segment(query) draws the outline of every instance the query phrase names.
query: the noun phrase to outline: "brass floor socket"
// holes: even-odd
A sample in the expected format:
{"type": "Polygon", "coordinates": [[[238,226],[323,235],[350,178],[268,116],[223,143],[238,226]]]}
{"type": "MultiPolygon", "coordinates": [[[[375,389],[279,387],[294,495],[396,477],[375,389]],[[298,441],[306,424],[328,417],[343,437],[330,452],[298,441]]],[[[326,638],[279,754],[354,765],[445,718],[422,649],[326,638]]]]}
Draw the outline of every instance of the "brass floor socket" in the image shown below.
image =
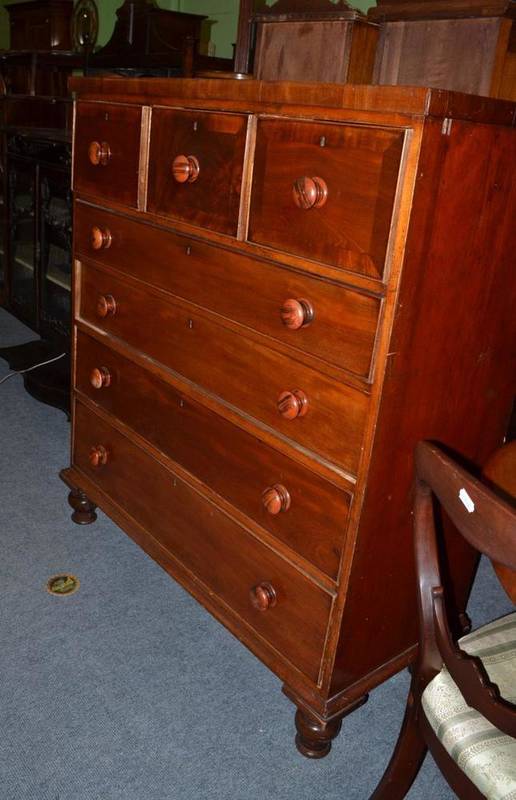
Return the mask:
{"type": "Polygon", "coordinates": [[[58,574],[49,579],[47,583],[47,591],[53,595],[62,596],[67,596],[76,592],[80,585],[79,579],[72,575],[66,574],[58,574]]]}

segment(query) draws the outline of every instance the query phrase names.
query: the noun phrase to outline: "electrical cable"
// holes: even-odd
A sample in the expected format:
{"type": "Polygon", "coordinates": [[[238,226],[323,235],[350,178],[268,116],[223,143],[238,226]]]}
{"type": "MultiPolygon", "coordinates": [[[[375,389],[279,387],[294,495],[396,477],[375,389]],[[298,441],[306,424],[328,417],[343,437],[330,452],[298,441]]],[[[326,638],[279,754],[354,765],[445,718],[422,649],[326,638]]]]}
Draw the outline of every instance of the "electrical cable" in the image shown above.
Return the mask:
{"type": "Polygon", "coordinates": [[[58,356],[52,358],[43,362],[38,363],[30,367],[21,370],[13,371],[9,373],[0,380],[0,385],[13,376],[22,374],[43,366],[54,362],[64,357],[67,353],[63,353],[58,356]]]}

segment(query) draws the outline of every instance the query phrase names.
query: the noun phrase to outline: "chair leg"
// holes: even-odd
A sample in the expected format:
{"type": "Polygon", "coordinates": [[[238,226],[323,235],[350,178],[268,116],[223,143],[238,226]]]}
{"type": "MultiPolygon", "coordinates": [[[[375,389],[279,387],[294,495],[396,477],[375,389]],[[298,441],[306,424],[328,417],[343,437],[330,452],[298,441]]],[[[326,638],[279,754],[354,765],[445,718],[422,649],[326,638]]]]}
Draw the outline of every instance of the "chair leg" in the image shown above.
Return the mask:
{"type": "Polygon", "coordinates": [[[426,755],[427,747],[417,724],[417,705],[415,689],[417,675],[412,681],[403,722],[397,743],[390,761],[379,783],[369,800],[402,800],[408,792],[418,773],[426,755]]]}

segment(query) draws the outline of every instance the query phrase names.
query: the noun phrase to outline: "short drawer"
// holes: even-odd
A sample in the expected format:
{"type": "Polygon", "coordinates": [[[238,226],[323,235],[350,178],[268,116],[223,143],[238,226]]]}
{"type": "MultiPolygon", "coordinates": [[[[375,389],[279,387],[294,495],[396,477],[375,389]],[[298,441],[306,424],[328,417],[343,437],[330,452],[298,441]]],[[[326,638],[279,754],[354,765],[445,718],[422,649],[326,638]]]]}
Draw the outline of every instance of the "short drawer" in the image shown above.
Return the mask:
{"type": "Polygon", "coordinates": [[[150,147],[147,210],[226,234],[237,235],[247,124],[247,115],[161,108],[153,108],[150,147]]]}
{"type": "Polygon", "coordinates": [[[79,255],[91,258],[167,290],[180,297],[214,311],[224,316],[365,378],[370,375],[381,300],[377,298],[276,265],[257,260],[91,207],[77,203],[74,229],[76,250],[79,255]]]}
{"type": "Polygon", "coordinates": [[[81,277],[80,315],[82,319],[125,341],[131,346],[158,361],[249,415],[265,423],[290,439],[355,473],[358,466],[368,404],[368,396],[296,361],[187,309],[156,290],[148,289],[139,283],[124,279],[82,262],[81,277]]]}
{"type": "Polygon", "coordinates": [[[200,404],[188,398],[158,377],[94,339],[79,331],[77,345],[76,388],[130,427],[237,508],[332,578],[337,579],[351,498],[349,493],[339,489],[200,404]]]}
{"type": "Polygon", "coordinates": [[[314,681],[318,678],[332,598],[325,592],[171,472],[166,469],[142,449],[79,403],[76,407],[73,463],[201,582],[208,593],[216,596],[289,661],[314,681]],[[263,604],[264,610],[257,610],[252,601],[263,604]]]}
{"type": "Polygon", "coordinates": [[[261,119],[258,124],[248,239],[252,241],[303,257],[374,277],[382,277],[389,236],[404,139],[403,131],[341,124],[272,119],[261,119]]]}
{"type": "Polygon", "coordinates": [[[73,184],[76,192],[134,207],[138,207],[139,172],[142,107],[101,103],[79,102],[76,109],[74,152],[74,173],[73,184]]]}

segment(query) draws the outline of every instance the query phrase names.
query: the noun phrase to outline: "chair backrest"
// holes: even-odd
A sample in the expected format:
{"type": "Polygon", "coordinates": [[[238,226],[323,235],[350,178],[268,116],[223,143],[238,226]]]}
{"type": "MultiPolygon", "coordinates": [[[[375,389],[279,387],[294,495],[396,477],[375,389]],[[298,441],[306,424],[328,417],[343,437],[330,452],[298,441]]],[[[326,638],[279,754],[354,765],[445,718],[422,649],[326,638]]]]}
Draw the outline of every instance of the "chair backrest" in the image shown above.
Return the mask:
{"type": "Polygon", "coordinates": [[[420,672],[423,679],[427,680],[440,670],[443,662],[469,705],[476,709],[498,728],[512,736],[516,736],[516,708],[500,698],[497,687],[491,684],[480,660],[467,654],[458,647],[451,634],[446,615],[444,592],[440,571],[434,514],[434,496],[466,540],[480,552],[512,569],[516,569],[516,509],[481,483],[434,444],[420,441],[415,451],[416,485],[414,512],[416,564],[418,578],[420,617],[420,672]]]}

